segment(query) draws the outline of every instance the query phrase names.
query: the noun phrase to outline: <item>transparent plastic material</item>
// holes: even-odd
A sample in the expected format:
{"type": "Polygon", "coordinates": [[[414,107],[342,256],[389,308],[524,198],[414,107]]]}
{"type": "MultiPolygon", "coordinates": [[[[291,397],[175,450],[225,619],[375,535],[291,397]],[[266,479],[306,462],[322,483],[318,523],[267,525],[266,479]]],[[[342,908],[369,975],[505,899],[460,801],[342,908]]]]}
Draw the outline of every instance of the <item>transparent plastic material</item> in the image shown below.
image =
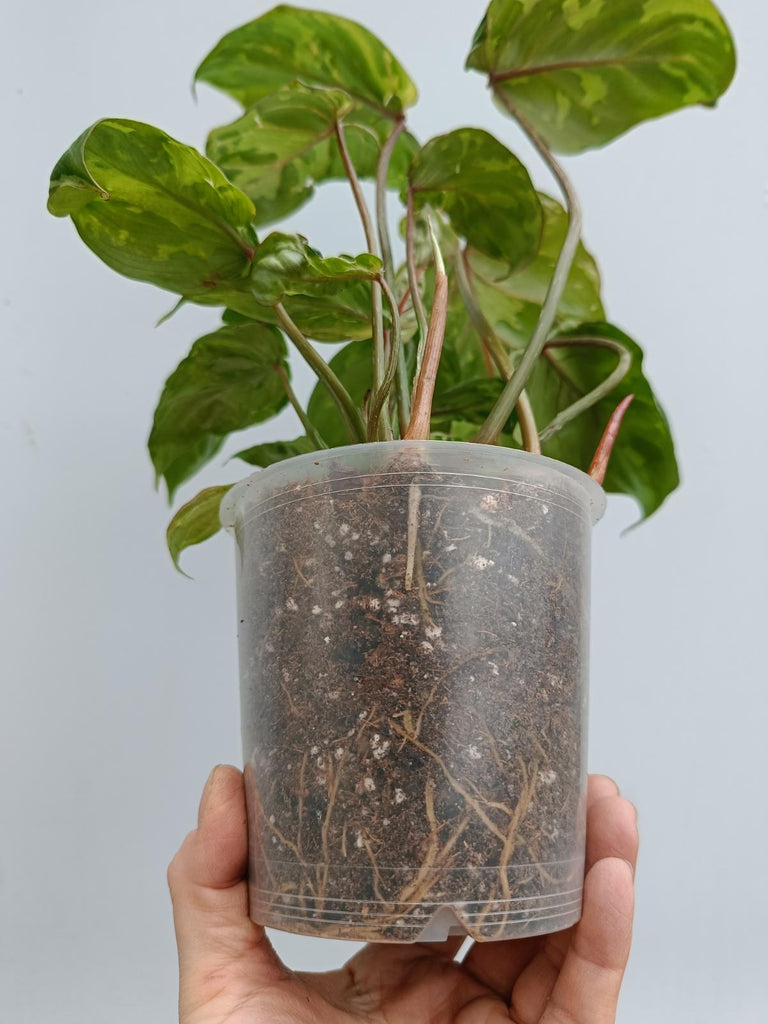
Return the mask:
{"type": "Polygon", "coordinates": [[[604,510],[604,493],[587,475],[551,460],[497,447],[445,442],[394,442],[332,450],[295,458],[254,475],[230,491],[222,505],[222,522],[237,538],[242,721],[250,836],[250,902],[253,919],[274,928],[329,937],[396,942],[438,940],[459,932],[484,942],[559,931],[580,917],[584,861],[589,572],[591,529],[604,510]]]}

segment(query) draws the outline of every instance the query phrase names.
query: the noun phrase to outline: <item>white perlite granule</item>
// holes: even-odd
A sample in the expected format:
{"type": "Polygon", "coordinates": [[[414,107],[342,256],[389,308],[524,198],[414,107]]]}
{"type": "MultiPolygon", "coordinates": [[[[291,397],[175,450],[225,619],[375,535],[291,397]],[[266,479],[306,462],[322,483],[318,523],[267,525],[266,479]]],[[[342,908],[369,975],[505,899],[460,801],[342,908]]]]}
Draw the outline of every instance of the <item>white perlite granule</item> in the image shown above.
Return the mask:
{"type": "Polygon", "coordinates": [[[390,741],[384,739],[378,734],[374,734],[370,742],[374,758],[380,760],[386,755],[391,745],[390,741]]]}

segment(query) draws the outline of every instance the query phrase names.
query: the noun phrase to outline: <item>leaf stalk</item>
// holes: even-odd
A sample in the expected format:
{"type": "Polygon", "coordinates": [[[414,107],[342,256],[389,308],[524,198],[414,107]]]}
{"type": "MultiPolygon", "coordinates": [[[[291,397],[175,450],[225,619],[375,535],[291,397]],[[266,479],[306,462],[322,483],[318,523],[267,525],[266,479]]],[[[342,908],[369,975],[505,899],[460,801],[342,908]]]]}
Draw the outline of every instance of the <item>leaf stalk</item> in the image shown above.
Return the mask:
{"type": "Polygon", "coordinates": [[[372,255],[380,255],[374,223],[362,190],[361,184],[347,147],[343,123],[339,119],[335,123],[335,133],[342,162],[349,180],[355,202],[363,225],[367,248],[372,255]]]}
{"type": "Polygon", "coordinates": [[[392,290],[394,287],[394,263],[387,214],[387,188],[389,168],[394,149],[400,136],[405,128],[405,119],[401,117],[397,121],[392,131],[386,140],[382,147],[377,167],[376,186],[376,213],[380,247],[384,270],[384,277],[392,290]]]}
{"type": "MultiPolygon", "coordinates": [[[[461,296],[470,319],[479,336],[480,341],[502,378],[509,381],[513,373],[513,365],[506,348],[491,327],[478,303],[471,284],[467,259],[466,250],[459,252],[456,261],[457,279],[461,296]]],[[[541,454],[541,446],[534,411],[526,390],[522,390],[516,406],[516,410],[521,430],[524,449],[532,454],[541,454]]]]}
{"type": "Polygon", "coordinates": [[[501,432],[529,379],[536,362],[543,351],[553,326],[579,245],[582,227],[582,215],[577,195],[570,180],[541,135],[534,128],[513,106],[503,93],[500,98],[512,116],[537,150],[557,181],[564,197],[568,218],[568,228],[536,327],[519,363],[491,413],[474,440],[480,443],[493,443],[501,432]]]}
{"type": "Polygon", "coordinates": [[[340,411],[353,442],[364,442],[366,438],[366,430],[363,418],[346,389],[330,367],[314,348],[289,315],[282,303],[277,303],[274,307],[277,316],[283,328],[307,363],[326,387],[340,411]]]}
{"type": "Polygon", "coordinates": [[[552,348],[584,347],[603,348],[615,353],[620,358],[617,367],[601,384],[559,413],[541,432],[541,442],[548,440],[574,419],[591,408],[602,400],[624,380],[632,365],[632,356],[628,349],[618,341],[597,336],[581,336],[577,337],[561,337],[549,340],[545,347],[545,354],[552,348]]]}
{"type": "Polygon", "coordinates": [[[419,338],[417,354],[416,371],[417,377],[421,369],[427,339],[428,327],[426,313],[419,286],[415,254],[415,222],[413,188],[409,185],[407,197],[406,244],[406,260],[410,294],[417,320],[419,331],[419,338]]]}
{"type": "Polygon", "coordinates": [[[383,411],[398,371],[400,353],[402,348],[402,339],[399,310],[396,298],[388,283],[383,277],[378,281],[389,306],[393,326],[388,358],[383,379],[378,391],[374,391],[374,397],[370,407],[368,423],[368,432],[369,440],[376,440],[384,423],[383,411]]]}
{"type": "Polygon", "coordinates": [[[435,262],[435,295],[427,335],[423,361],[415,382],[411,419],[405,436],[406,440],[427,440],[430,434],[432,406],[446,328],[448,297],[448,280],[442,255],[430,221],[429,227],[435,262]]]}
{"type": "MultiPolygon", "coordinates": [[[[335,133],[340,154],[363,225],[367,248],[372,255],[381,256],[381,251],[374,222],[364,196],[358,176],[347,147],[343,124],[338,119],[335,124],[335,133]]],[[[385,338],[381,287],[377,282],[372,282],[371,307],[373,350],[373,372],[372,377],[374,394],[380,390],[385,376],[385,338]]],[[[372,436],[372,440],[387,440],[391,434],[388,425],[384,425],[383,433],[372,436]]]]}
{"type": "Polygon", "coordinates": [[[281,363],[276,365],[276,371],[280,379],[289,401],[294,410],[297,414],[310,440],[314,443],[318,450],[323,450],[329,448],[316,429],[312,424],[293,390],[287,370],[286,366],[281,363]]]}
{"type": "MultiPolygon", "coordinates": [[[[393,293],[395,286],[395,268],[387,215],[387,187],[390,162],[396,145],[406,126],[405,117],[399,117],[382,147],[377,167],[376,184],[376,214],[380,248],[383,266],[383,278],[393,293]]],[[[396,327],[393,320],[392,335],[394,339],[397,352],[397,362],[396,381],[398,420],[401,435],[410,414],[410,401],[405,354],[401,338],[395,338],[395,334],[400,335],[399,319],[396,327]]]]}
{"type": "Polygon", "coordinates": [[[629,395],[622,400],[613,414],[603,435],[592,463],[588,471],[590,476],[602,486],[605,480],[611,457],[625,415],[635,396],[629,395]]]}

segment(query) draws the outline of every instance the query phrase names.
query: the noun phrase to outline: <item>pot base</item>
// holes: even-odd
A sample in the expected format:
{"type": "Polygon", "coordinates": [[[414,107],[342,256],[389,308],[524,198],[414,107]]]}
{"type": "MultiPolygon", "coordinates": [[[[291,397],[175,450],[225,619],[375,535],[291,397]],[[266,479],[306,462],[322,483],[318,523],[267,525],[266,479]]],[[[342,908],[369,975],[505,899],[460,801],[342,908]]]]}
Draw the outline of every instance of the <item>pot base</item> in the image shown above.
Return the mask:
{"type": "MultiPolygon", "coordinates": [[[[570,867],[569,880],[545,895],[479,901],[439,902],[427,899],[414,904],[400,904],[377,900],[361,902],[329,898],[321,899],[262,888],[256,880],[250,883],[251,915],[254,921],[264,926],[295,933],[363,942],[367,941],[401,943],[440,942],[454,935],[463,935],[477,942],[501,941],[547,934],[566,929],[577,923],[581,916],[583,864],[574,862],[570,867]]],[[[515,891],[525,887],[521,869],[516,869],[508,886],[515,891]]],[[[329,889],[348,888],[348,882],[332,877],[328,879],[329,889]]],[[[402,888],[402,872],[383,872],[400,876],[391,880],[392,888],[402,888]]],[[[467,888],[466,873],[462,872],[456,888],[467,888]]],[[[478,879],[478,889],[490,888],[490,880],[478,879]]],[[[498,870],[482,869],[483,874],[498,878],[498,870]]],[[[442,890],[450,886],[451,878],[441,879],[442,890]]],[[[324,866],[318,864],[317,871],[324,871],[324,866]]],[[[557,865],[561,871],[567,865],[557,865]]]]}

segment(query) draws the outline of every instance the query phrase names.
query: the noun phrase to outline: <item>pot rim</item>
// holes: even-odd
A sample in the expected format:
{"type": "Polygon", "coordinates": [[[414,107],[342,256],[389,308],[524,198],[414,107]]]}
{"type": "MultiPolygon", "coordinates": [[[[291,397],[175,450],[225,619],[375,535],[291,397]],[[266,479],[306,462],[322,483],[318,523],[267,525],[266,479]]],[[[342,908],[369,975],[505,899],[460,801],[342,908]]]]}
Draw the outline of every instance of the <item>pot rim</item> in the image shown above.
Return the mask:
{"type": "Polygon", "coordinates": [[[512,464],[534,464],[568,479],[580,486],[585,494],[593,525],[600,521],[606,509],[607,498],[605,490],[588,474],[568,464],[546,456],[533,454],[523,450],[475,443],[443,440],[428,440],[424,441],[399,439],[391,441],[359,443],[297,455],[256,471],[237,483],[225,494],[220,507],[220,520],[224,529],[232,533],[237,523],[237,507],[254,482],[268,486],[271,478],[277,479],[303,464],[316,467],[352,452],[359,453],[367,448],[378,453],[388,449],[394,452],[406,450],[421,451],[446,451],[475,455],[480,451],[500,453],[512,464]]]}

